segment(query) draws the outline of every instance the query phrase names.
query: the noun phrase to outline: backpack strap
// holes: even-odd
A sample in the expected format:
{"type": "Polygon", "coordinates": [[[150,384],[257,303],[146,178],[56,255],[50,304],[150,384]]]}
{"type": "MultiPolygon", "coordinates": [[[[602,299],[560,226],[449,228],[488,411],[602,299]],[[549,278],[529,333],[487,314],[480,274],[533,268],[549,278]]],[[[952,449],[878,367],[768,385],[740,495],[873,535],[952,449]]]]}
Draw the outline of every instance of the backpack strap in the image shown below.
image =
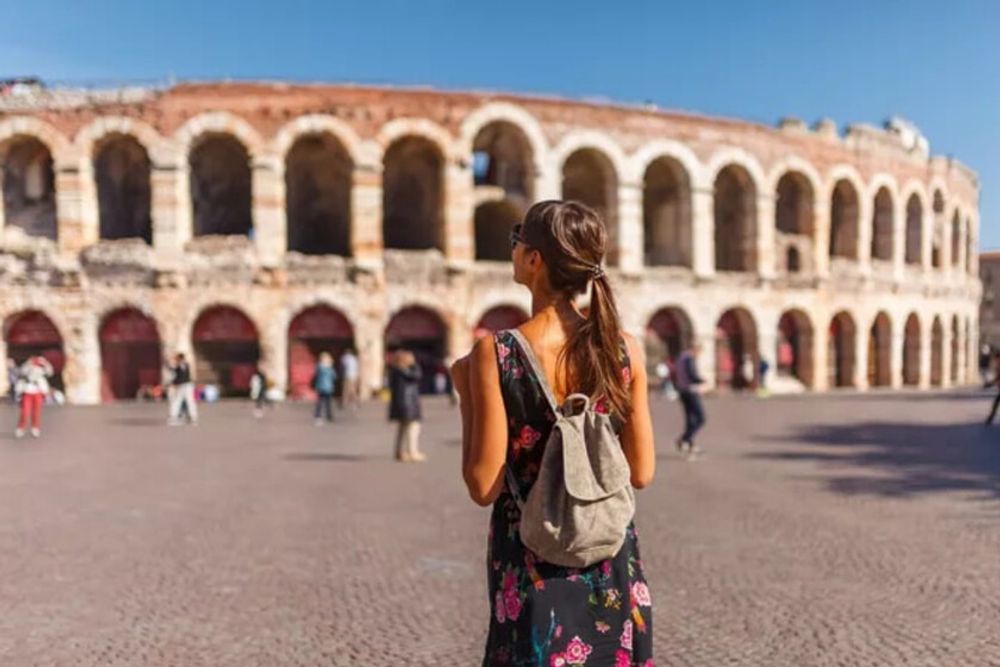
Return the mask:
{"type": "Polygon", "coordinates": [[[511,334],[521,348],[527,361],[529,366],[534,374],[550,407],[555,415],[560,414],[560,408],[550,387],[541,365],[524,335],[517,329],[509,329],[511,334]]]}

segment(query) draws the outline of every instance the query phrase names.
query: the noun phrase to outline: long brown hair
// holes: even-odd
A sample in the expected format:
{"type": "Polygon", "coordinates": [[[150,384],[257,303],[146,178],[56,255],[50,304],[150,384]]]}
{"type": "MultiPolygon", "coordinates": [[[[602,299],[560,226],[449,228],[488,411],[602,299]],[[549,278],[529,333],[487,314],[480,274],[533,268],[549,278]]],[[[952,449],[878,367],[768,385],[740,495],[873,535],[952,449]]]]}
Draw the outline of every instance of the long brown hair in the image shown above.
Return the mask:
{"type": "Polygon", "coordinates": [[[569,333],[568,340],[560,356],[560,362],[575,391],[606,398],[615,412],[624,419],[630,412],[630,396],[622,370],[622,332],[614,296],[602,265],[606,252],[607,232],[604,224],[597,212],[580,202],[551,200],[535,203],[526,214],[521,233],[527,246],[539,251],[546,265],[552,288],[571,300],[586,291],[588,284],[592,284],[589,312],[583,322],[569,333]]]}

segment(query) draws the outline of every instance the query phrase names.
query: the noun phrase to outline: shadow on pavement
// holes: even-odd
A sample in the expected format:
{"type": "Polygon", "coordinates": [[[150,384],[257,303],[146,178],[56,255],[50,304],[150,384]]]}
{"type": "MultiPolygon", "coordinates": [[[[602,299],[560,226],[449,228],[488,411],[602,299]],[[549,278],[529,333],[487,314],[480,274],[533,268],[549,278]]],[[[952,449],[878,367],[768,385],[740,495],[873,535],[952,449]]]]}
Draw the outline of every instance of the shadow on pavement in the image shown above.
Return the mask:
{"type": "Polygon", "coordinates": [[[807,427],[779,439],[801,443],[792,450],[748,453],[747,458],[782,461],[812,461],[837,470],[825,481],[832,491],[844,494],[869,494],[904,497],[940,491],[968,491],[979,492],[1000,499],[1000,426],[984,427],[981,423],[923,424],[892,422],[863,422],[850,424],[827,424],[807,427]]]}

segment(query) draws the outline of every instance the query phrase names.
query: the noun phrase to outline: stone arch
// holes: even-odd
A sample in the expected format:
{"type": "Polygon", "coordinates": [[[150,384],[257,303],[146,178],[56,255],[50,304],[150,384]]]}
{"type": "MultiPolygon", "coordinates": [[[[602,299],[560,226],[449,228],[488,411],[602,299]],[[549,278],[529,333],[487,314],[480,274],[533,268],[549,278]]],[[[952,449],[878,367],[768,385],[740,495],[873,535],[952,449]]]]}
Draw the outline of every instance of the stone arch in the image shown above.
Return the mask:
{"type": "Polygon", "coordinates": [[[871,246],[871,257],[876,260],[891,261],[894,253],[895,217],[895,204],[891,190],[885,186],[881,186],[876,192],[873,199],[872,229],[871,246]]]}
{"type": "Polygon", "coordinates": [[[518,305],[505,303],[495,305],[485,310],[478,319],[473,331],[473,337],[477,339],[499,331],[518,327],[529,319],[528,313],[518,305]]]}
{"type": "Polygon", "coordinates": [[[3,214],[4,226],[20,229],[27,236],[45,238],[55,241],[58,237],[54,159],[50,146],[38,136],[24,133],[0,138],[0,164],[2,168],[3,214]]]}
{"type": "Polygon", "coordinates": [[[404,135],[395,140],[385,149],[383,161],[383,239],[385,248],[403,250],[444,249],[444,172],[446,160],[439,144],[421,135],[404,135]]]}
{"type": "Polygon", "coordinates": [[[325,114],[307,114],[295,118],[281,127],[275,135],[272,144],[274,154],[288,157],[288,153],[297,142],[304,137],[321,136],[329,135],[346,153],[351,163],[356,164],[362,162],[364,153],[361,139],[351,126],[338,118],[325,114]]]}
{"type": "Polygon", "coordinates": [[[194,355],[195,380],[202,384],[216,384],[222,396],[248,395],[252,376],[261,357],[259,327],[240,307],[224,304],[218,304],[203,308],[195,320],[190,333],[194,355]]]}
{"type": "Polygon", "coordinates": [[[316,397],[311,382],[319,355],[323,352],[329,353],[337,360],[349,349],[353,349],[355,345],[355,331],[353,323],[343,311],[325,303],[315,303],[297,311],[287,325],[287,384],[289,396],[294,399],[311,399],[316,397]]]}
{"type": "Polygon", "coordinates": [[[64,391],[63,373],[66,365],[65,342],[59,327],[45,311],[35,308],[28,308],[8,314],[3,321],[3,337],[6,348],[6,356],[17,364],[23,364],[29,357],[40,355],[46,358],[53,366],[54,374],[50,381],[52,388],[64,391]]]}
{"type": "MultiPolygon", "coordinates": [[[[475,151],[475,144],[483,129],[492,124],[502,123],[514,127],[526,140],[531,158],[531,174],[533,181],[540,174],[549,150],[543,130],[535,117],[519,106],[505,102],[490,102],[470,112],[463,120],[459,130],[457,154],[467,156],[472,155],[475,151]]],[[[538,190],[533,183],[532,190],[538,190]]]]}
{"type": "Polygon", "coordinates": [[[776,256],[780,268],[790,274],[803,270],[803,256],[810,257],[816,229],[815,216],[815,192],[812,182],[802,171],[788,170],[781,175],[775,186],[775,221],[776,256]]]}
{"type": "Polygon", "coordinates": [[[145,145],[133,135],[112,131],[101,134],[92,144],[92,167],[98,207],[99,237],[106,240],[138,238],[151,245],[153,236],[151,209],[152,196],[151,183],[151,159],[145,145]]]}
{"type": "Polygon", "coordinates": [[[921,370],[920,366],[921,328],[919,318],[916,313],[911,313],[906,319],[904,327],[904,336],[902,354],[902,378],[904,386],[916,386],[920,384],[921,370]]]}
{"type": "Polygon", "coordinates": [[[648,162],[643,175],[643,238],[645,263],[649,266],[677,266],[692,267],[693,251],[692,188],[690,175],[684,164],[670,156],[662,155],[648,162]]]}
{"type": "Polygon", "coordinates": [[[853,260],[858,260],[858,241],[860,233],[860,202],[859,191],[850,180],[842,178],[836,181],[833,187],[830,202],[830,236],[829,253],[831,257],[840,257],[853,260]]]}
{"type": "Polygon", "coordinates": [[[888,314],[884,311],[880,311],[876,316],[869,330],[867,361],[867,367],[868,385],[872,387],[887,387],[892,385],[891,361],[892,338],[892,323],[888,314]]]}
{"type": "Polygon", "coordinates": [[[594,209],[604,222],[608,235],[607,260],[610,265],[617,265],[618,251],[617,244],[619,172],[613,158],[599,148],[593,147],[581,147],[568,155],[562,165],[562,198],[579,201],[594,209]]]}
{"type": "Polygon", "coordinates": [[[933,191],[932,200],[932,217],[933,227],[931,231],[931,267],[937,269],[941,269],[943,262],[945,233],[947,224],[946,217],[946,208],[945,195],[941,189],[937,188],[933,191]]]}
{"type": "Polygon", "coordinates": [[[756,387],[759,361],[757,326],[750,311],[742,307],[734,307],[723,312],[717,322],[715,334],[716,346],[716,386],[738,389],[750,389],[756,387]]]}
{"type": "Polygon", "coordinates": [[[930,350],[931,354],[930,361],[930,385],[936,387],[941,387],[944,382],[944,330],[940,316],[935,316],[932,323],[931,331],[930,350]]]}
{"type": "Polygon", "coordinates": [[[779,319],[777,328],[776,363],[776,373],[780,376],[793,377],[798,380],[806,387],[814,387],[813,338],[813,326],[806,312],[800,309],[792,309],[784,312],[779,319]]]}
{"type": "Polygon", "coordinates": [[[645,344],[647,363],[653,367],[661,361],[674,360],[695,341],[695,334],[692,320],[681,306],[665,306],[656,310],[648,319],[645,329],[645,344]]]}
{"type": "Polygon", "coordinates": [[[755,272],[757,267],[757,190],[751,173],[739,164],[729,164],[718,170],[714,182],[714,206],[715,266],[718,271],[755,272]]]}
{"type": "Polygon", "coordinates": [[[286,153],[284,171],[288,250],[305,254],[351,256],[352,186],[354,164],[349,151],[333,133],[299,133],[286,153]]]}
{"type": "Polygon", "coordinates": [[[190,194],[195,236],[218,235],[249,236],[253,229],[251,155],[247,146],[235,135],[222,132],[209,131],[197,136],[191,144],[188,159],[190,194]]]}
{"type": "Polygon", "coordinates": [[[448,349],[448,330],[445,320],[439,312],[427,306],[410,304],[401,308],[392,315],[385,328],[385,348],[388,359],[396,350],[403,349],[413,352],[422,371],[421,391],[425,393],[435,392],[435,376],[443,372],[447,375],[444,363],[448,349]]]}
{"type": "Polygon", "coordinates": [[[924,223],[926,204],[923,192],[911,184],[905,192],[904,200],[904,220],[905,224],[904,263],[911,265],[918,265],[922,263],[924,223]]]}
{"type": "Polygon", "coordinates": [[[855,375],[856,361],[855,357],[857,330],[854,318],[848,311],[842,310],[835,314],[831,320],[828,332],[828,387],[855,387],[855,375]]]}
{"type": "Polygon", "coordinates": [[[243,118],[229,112],[221,111],[213,111],[199,114],[189,119],[176,130],[171,141],[177,148],[180,155],[189,157],[193,149],[208,135],[227,135],[236,139],[244,148],[249,155],[248,164],[263,156],[263,140],[255,128],[243,118]]]}
{"type": "Polygon", "coordinates": [[[156,320],[138,307],[122,306],[105,313],[101,318],[98,330],[101,364],[101,400],[106,401],[134,399],[146,396],[154,396],[163,379],[163,361],[162,342],[156,320]]]}

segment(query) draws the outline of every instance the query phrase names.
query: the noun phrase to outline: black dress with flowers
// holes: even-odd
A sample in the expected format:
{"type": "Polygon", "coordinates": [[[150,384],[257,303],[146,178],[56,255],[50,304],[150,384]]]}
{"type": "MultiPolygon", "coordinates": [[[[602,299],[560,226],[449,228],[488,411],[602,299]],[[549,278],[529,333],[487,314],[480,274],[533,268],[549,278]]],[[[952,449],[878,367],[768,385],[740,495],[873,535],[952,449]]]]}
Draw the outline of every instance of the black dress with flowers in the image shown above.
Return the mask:
{"type": "MultiPolygon", "coordinates": [[[[586,568],[569,568],[541,561],[521,543],[518,528],[521,512],[506,486],[492,508],[488,556],[488,584],[492,612],[483,667],[508,665],[512,667],[565,667],[583,665],[594,667],[652,667],[652,610],[649,590],[645,579],[634,525],[628,525],[625,542],[616,556],[586,568]]],[[[555,419],[539,380],[534,374],[525,351],[512,332],[503,330],[495,335],[502,393],[507,416],[509,436],[507,462],[519,485],[519,492],[525,497],[536,479],[544,447],[555,419]]],[[[629,359],[623,345],[623,375],[629,380],[629,359]]],[[[599,401],[596,409],[607,411],[607,401],[599,401]]]]}

